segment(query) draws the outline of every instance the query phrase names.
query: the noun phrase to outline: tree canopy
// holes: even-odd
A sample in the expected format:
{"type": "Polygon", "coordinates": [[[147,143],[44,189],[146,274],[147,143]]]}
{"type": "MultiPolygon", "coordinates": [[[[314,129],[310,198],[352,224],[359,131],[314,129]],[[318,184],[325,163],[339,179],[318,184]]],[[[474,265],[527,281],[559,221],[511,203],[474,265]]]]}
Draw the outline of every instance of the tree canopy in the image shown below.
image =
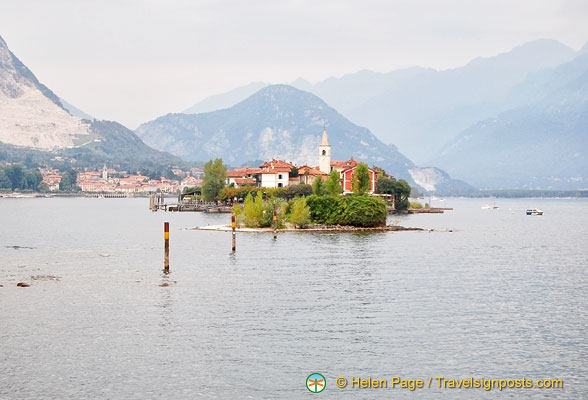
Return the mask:
{"type": "Polygon", "coordinates": [[[383,194],[388,194],[393,196],[396,209],[404,209],[408,208],[409,204],[408,199],[412,190],[409,184],[404,179],[397,180],[393,177],[381,176],[378,180],[376,186],[376,193],[383,194]]]}
{"type": "Polygon", "coordinates": [[[204,173],[202,189],[202,195],[206,201],[212,201],[216,199],[225,185],[227,168],[223,164],[222,159],[218,158],[213,161],[211,160],[206,163],[204,167],[204,173]]]}
{"type": "Polygon", "coordinates": [[[367,165],[363,163],[359,163],[352,175],[352,190],[354,194],[362,195],[368,192],[370,188],[370,175],[369,170],[367,165]]]}
{"type": "Polygon", "coordinates": [[[331,196],[337,196],[342,192],[342,188],[340,182],[340,173],[336,170],[332,170],[334,171],[331,171],[325,185],[327,193],[331,196]]]}
{"type": "Polygon", "coordinates": [[[316,176],[312,184],[312,190],[314,195],[321,196],[325,194],[325,186],[321,176],[316,176]]]}

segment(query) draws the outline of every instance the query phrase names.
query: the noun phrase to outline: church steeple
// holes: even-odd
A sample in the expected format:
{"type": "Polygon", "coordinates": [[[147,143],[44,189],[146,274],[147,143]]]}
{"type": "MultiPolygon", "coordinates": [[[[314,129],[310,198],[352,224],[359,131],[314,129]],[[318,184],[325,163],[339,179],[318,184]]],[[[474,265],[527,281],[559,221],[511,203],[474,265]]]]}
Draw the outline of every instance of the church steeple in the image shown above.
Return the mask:
{"type": "Polygon", "coordinates": [[[329,174],[331,170],[330,162],[331,160],[331,147],[328,142],[328,137],[325,125],[323,132],[321,144],[319,146],[319,167],[320,171],[325,172],[323,173],[329,174]]]}
{"type": "Polygon", "coordinates": [[[329,146],[328,139],[327,130],[326,132],[326,127],[325,125],[323,133],[322,138],[321,146],[329,146]]]}

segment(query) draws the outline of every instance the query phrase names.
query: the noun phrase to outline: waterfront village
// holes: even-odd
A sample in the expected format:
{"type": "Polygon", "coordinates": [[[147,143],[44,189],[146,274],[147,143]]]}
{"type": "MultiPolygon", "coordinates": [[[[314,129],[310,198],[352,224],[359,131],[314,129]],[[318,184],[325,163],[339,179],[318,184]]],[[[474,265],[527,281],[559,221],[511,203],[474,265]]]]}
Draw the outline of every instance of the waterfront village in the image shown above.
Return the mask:
{"type": "MultiPolygon", "coordinates": [[[[290,162],[273,159],[264,163],[256,168],[245,167],[227,171],[226,176],[226,185],[234,187],[250,186],[268,188],[279,188],[297,184],[312,184],[315,179],[326,180],[330,172],[336,169],[340,174],[340,182],[343,193],[350,193],[352,189],[352,175],[359,163],[352,158],[346,161],[331,160],[331,150],[326,129],[324,129],[319,147],[319,166],[306,165],[298,166],[290,162]]],[[[200,168],[191,168],[188,172],[176,167],[171,169],[176,179],[163,177],[153,179],[140,173],[132,174],[125,171],[117,171],[105,165],[101,171],[78,171],[76,184],[82,192],[93,193],[116,193],[128,196],[158,193],[173,193],[184,192],[187,188],[202,187],[204,171],[200,168]]],[[[62,176],[58,171],[49,169],[41,169],[43,181],[51,191],[58,191],[62,176]]],[[[370,183],[369,193],[374,193],[377,180],[377,172],[369,167],[370,183]]]]}

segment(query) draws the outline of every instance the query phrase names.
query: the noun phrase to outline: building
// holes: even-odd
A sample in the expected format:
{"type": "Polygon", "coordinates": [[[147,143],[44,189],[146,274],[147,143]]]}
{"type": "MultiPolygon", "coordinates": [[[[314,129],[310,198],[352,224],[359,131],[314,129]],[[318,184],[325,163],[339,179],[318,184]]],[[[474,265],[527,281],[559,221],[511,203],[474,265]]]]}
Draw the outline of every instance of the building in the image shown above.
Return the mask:
{"type": "Polygon", "coordinates": [[[305,165],[298,168],[298,172],[299,178],[301,184],[312,184],[319,176],[322,180],[326,180],[328,178],[328,174],[316,168],[305,165]]]}
{"type": "Polygon", "coordinates": [[[260,168],[251,168],[247,167],[245,168],[241,168],[230,171],[227,171],[227,182],[226,180],[227,185],[232,185],[238,188],[247,185],[258,186],[261,180],[261,176],[260,174],[264,171],[260,168]]]}
{"type": "Polygon", "coordinates": [[[279,188],[288,186],[290,184],[289,179],[289,173],[296,167],[292,164],[281,160],[272,160],[261,165],[260,168],[262,169],[260,186],[268,188],[279,188]]]}
{"type": "Polygon", "coordinates": [[[43,183],[47,184],[50,191],[55,191],[59,190],[59,185],[61,181],[62,177],[58,171],[50,169],[41,169],[40,171],[43,179],[42,180],[43,183]]]}
{"type": "MultiPolygon", "coordinates": [[[[352,192],[352,176],[357,167],[360,163],[352,158],[346,161],[331,160],[331,147],[328,141],[328,135],[325,127],[319,147],[319,165],[315,167],[304,165],[298,168],[293,164],[285,161],[273,159],[264,163],[258,168],[240,168],[227,172],[227,178],[226,183],[235,187],[240,187],[246,185],[253,185],[257,187],[272,188],[280,188],[295,184],[311,184],[318,178],[326,180],[331,171],[335,170],[339,172],[341,178],[340,183],[344,193],[348,193],[352,192]],[[298,176],[293,178],[290,175],[293,170],[297,170],[298,176]]],[[[377,180],[377,171],[368,167],[370,178],[370,185],[369,194],[374,193],[377,180]]]]}
{"type": "MultiPolygon", "coordinates": [[[[357,161],[354,166],[348,166],[341,171],[340,170],[341,181],[341,185],[344,193],[350,193],[353,191],[352,188],[353,174],[357,168],[359,164],[357,161]]],[[[373,169],[368,167],[368,171],[370,176],[370,187],[367,193],[374,194],[377,181],[377,172],[373,169]]],[[[355,161],[352,157],[347,163],[355,161]]]]}
{"type": "Polygon", "coordinates": [[[321,144],[319,146],[319,170],[324,173],[328,175],[331,171],[331,147],[328,142],[328,137],[326,127],[324,127],[321,144]]]}

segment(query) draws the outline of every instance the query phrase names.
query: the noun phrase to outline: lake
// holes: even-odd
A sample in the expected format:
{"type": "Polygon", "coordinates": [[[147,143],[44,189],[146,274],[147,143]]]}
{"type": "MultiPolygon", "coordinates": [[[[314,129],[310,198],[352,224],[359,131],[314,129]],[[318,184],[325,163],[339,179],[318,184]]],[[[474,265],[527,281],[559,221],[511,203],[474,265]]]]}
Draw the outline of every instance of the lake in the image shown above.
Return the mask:
{"type": "Polygon", "coordinates": [[[288,399],[313,398],[335,399],[440,398],[554,398],[575,399],[588,397],[588,239],[588,200],[560,199],[496,199],[497,210],[481,210],[487,199],[459,199],[433,200],[432,206],[455,207],[444,214],[391,216],[388,222],[435,231],[366,233],[280,233],[276,242],[269,233],[238,233],[236,254],[231,253],[231,233],[199,231],[187,228],[230,222],[229,214],[149,212],[147,199],[48,198],[44,199],[0,199],[0,399],[288,399]],[[437,388],[435,378],[563,379],[564,389],[515,388],[494,390],[437,388]],[[351,388],[352,377],[390,380],[394,377],[424,380],[426,387],[412,391],[399,388],[351,388]],[[170,221],[170,275],[163,275],[163,221],[170,221]],[[308,392],[305,379],[315,371],[325,376],[327,388],[319,395],[308,392]],[[525,208],[542,207],[544,216],[526,216],[525,208]],[[337,377],[345,377],[350,383],[344,390],[335,385],[337,377]],[[31,287],[16,287],[17,282],[29,283],[31,287]]]}

